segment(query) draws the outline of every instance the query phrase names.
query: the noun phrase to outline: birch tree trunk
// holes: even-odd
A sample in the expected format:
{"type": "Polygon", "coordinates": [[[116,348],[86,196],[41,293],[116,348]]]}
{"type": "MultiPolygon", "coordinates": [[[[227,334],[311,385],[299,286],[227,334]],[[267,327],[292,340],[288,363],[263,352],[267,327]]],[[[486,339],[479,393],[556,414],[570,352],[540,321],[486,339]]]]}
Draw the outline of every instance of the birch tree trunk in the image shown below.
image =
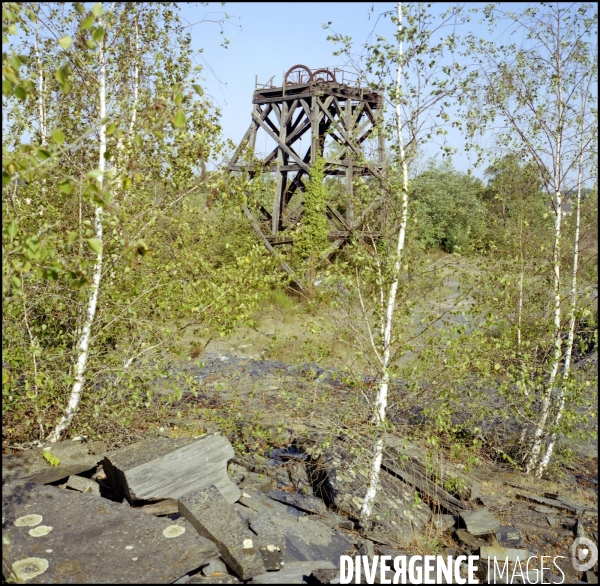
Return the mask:
{"type": "Polygon", "coordinates": [[[573,256],[573,263],[570,292],[569,313],[569,324],[562,375],[562,382],[557,399],[557,405],[553,423],[553,431],[547,446],[546,451],[536,470],[536,476],[541,477],[549,464],[557,438],[556,429],[562,419],[565,403],[566,386],[569,376],[573,349],[576,320],[576,313],[578,296],[577,291],[577,282],[579,259],[579,244],[581,217],[580,207],[583,178],[583,160],[585,140],[584,117],[585,101],[588,96],[584,93],[582,97],[581,136],[579,155],[577,180],[576,211],[573,256]]]}
{"type": "MultiPolygon", "coordinates": [[[[66,429],[70,426],[78,408],[81,398],[85,381],[85,376],[90,343],[91,332],[95,317],[102,272],[103,255],[102,250],[103,226],[103,208],[97,204],[95,208],[94,226],[95,238],[100,244],[94,267],[92,282],[89,291],[89,295],[85,320],[82,327],[77,348],[77,357],[74,374],[74,381],[67,407],[63,416],[57,426],[47,438],[48,442],[59,442],[66,429]]],[[[99,159],[98,168],[100,172],[98,180],[98,185],[101,191],[104,183],[104,174],[106,167],[105,155],[106,151],[106,69],[104,49],[104,39],[98,42],[99,50],[99,119],[100,123],[99,140],[99,159]]]]}
{"type": "Polygon", "coordinates": [[[557,107],[556,150],[554,158],[553,180],[554,184],[554,206],[555,210],[553,255],[552,262],[554,279],[553,280],[554,315],[553,331],[554,349],[549,378],[542,399],[540,414],[534,436],[530,456],[527,463],[526,470],[528,474],[534,472],[539,473],[539,460],[541,448],[547,432],[547,423],[552,404],[552,395],[562,356],[561,348],[562,344],[561,335],[560,251],[561,247],[562,199],[561,187],[562,183],[561,168],[563,121],[561,66],[560,58],[557,52],[557,107]]]}
{"type": "Polygon", "coordinates": [[[397,139],[402,172],[401,217],[392,278],[384,313],[382,308],[382,325],[381,378],[376,403],[376,412],[377,424],[380,429],[376,442],[374,456],[371,467],[369,485],[363,503],[360,515],[361,520],[367,520],[371,513],[378,486],[384,447],[383,428],[385,422],[387,405],[389,382],[389,363],[391,348],[393,320],[401,267],[402,254],[404,249],[408,212],[408,172],[402,132],[402,113],[400,101],[403,66],[403,47],[401,34],[402,26],[402,2],[397,3],[398,29],[397,71],[395,93],[395,117],[397,139]]]}

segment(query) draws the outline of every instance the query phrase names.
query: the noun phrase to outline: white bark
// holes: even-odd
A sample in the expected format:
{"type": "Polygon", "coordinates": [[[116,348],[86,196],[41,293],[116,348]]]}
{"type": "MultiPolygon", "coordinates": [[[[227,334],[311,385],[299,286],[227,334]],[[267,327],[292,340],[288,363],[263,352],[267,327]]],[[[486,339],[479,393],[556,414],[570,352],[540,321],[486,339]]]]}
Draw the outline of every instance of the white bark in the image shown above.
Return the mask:
{"type": "MultiPolygon", "coordinates": [[[[66,429],[70,426],[79,406],[85,382],[85,376],[90,343],[90,336],[95,317],[102,271],[103,254],[101,249],[96,258],[91,286],[90,286],[87,310],[78,345],[78,354],[75,366],[74,381],[69,400],[65,413],[56,427],[47,439],[51,442],[59,442],[66,429]]],[[[99,80],[99,118],[100,122],[99,141],[99,162],[98,167],[100,175],[97,181],[101,190],[103,186],[106,163],[105,157],[106,149],[106,125],[104,121],[106,114],[106,68],[104,50],[104,40],[100,40],[99,45],[99,63],[100,67],[99,80]]],[[[95,237],[102,244],[103,232],[103,210],[102,206],[96,206],[94,223],[95,237]]]]}
{"type": "Polygon", "coordinates": [[[553,257],[552,261],[554,277],[553,284],[554,310],[554,322],[553,327],[554,349],[550,373],[545,392],[542,398],[540,414],[534,436],[529,459],[526,468],[528,474],[534,471],[539,474],[539,459],[541,448],[547,432],[547,423],[551,408],[553,388],[558,372],[562,356],[561,347],[562,343],[561,336],[560,265],[561,228],[562,214],[562,201],[563,195],[561,191],[562,184],[561,167],[563,128],[562,68],[559,54],[557,54],[557,73],[558,79],[556,100],[558,111],[556,134],[556,149],[553,164],[554,201],[555,213],[553,257]]]}
{"type": "MultiPolygon", "coordinates": [[[[376,404],[376,411],[377,425],[382,428],[385,421],[387,405],[389,382],[389,361],[391,352],[392,330],[396,299],[401,269],[402,254],[404,249],[408,212],[408,172],[402,132],[402,122],[400,98],[403,69],[403,47],[401,34],[402,24],[402,2],[397,4],[398,24],[398,41],[395,107],[395,116],[397,137],[402,174],[401,218],[395,257],[392,281],[387,300],[387,305],[382,317],[382,329],[383,333],[381,357],[381,377],[376,404]]],[[[380,428],[380,434],[377,440],[371,470],[369,485],[363,503],[360,515],[361,521],[369,518],[377,491],[383,453],[383,430],[380,428]]]]}
{"type": "MultiPolygon", "coordinates": [[[[581,123],[582,122],[579,154],[577,187],[575,227],[571,284],[569,310],[569,326],[562,375],[563,379],[557,399],[557,405],[552,428],[556,430],[563,416],[565,404],[565,386],[569,377],[573,349],[576,320],[576,312],[578,296],[577,291],[577,284],[579,253],[580,224],[581,218],[580,208],[583,177],[583,162],[585,135],[584,130],[584,116],[586,95],[584,94],[582,101],[581,123]]],[[[544,456],[540,462],[536,471],[536,475],[541,477],[549,464],[558,435],[553,431],[544,456]]]]}

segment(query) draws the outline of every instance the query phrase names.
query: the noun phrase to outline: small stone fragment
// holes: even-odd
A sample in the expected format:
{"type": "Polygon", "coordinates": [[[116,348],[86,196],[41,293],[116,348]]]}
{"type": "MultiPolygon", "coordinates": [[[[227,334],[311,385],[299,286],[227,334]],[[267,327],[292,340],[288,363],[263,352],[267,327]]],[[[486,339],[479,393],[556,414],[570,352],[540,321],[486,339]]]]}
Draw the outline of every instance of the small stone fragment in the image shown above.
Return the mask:
{"type": "Polygon", "coordinates": [[[224,562],[218,558],[214,558],[209,560],[207,564],[202,567],[202,573],[206,576],[210,576],[216,574],[227,574],[227,568],[224,562]]]}
{"type": "Polygon", "coordinates": [[[69,477],[67,483],[67,487],[80,492],[94,494],[98,496],[100,495],[100,488],[97,482],[87,478],[81,476],[73,475],[69,477]]]}
{"type": "Polygon", "coordinates": [[[460,513],[460,516],[463,520],[469,533],[474,536],[498,533],[501,527],[500,523],[486,508],[473,511],[464,511],[460,513]]]}
{"type": "Polygon", "coordinates": [[[498,542],[498,544],[504,547],[515,548],[521,547],[524,541],[522,536],[518,529],[508,526],[502,526],[496,534],[496,538],[498,542]]]}
{"type": "Polygon", "coordinates": [[[502,562],[506,560],[512,563],[518,561],[521,563],[526,563],[531,554],[529,551],[520,549],[506,548],[498,546],[484,546],[480,548],[480,558],[483,560],[488,559],[492,560],[495,559],[502,562]]]}

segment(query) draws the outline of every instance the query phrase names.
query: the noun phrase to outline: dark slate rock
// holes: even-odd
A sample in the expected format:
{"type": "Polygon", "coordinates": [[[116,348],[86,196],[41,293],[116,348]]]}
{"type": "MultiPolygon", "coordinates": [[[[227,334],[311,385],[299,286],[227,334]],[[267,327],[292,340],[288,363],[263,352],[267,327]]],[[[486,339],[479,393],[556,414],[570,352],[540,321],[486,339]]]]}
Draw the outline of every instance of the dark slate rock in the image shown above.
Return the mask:
{"type": "Polygon", "coordinates": [[[69,477],[67,483],[67,488],[69,488],[81,492],[94,494],[100,497],[100,487],[98,483],[93,480],[80,476],[75,475],[69,477]]]}
{"type": "Polygon", "coordinates": [[[464,511],[460,513],[460,516],[464,522],[469,533],[474,536],[498,533],[501,527],[501,523],[486,509],[479,509],[474,511],[464,511]]]}
{"type": "Polygon", "coordinates": [[[214,485],[229,503],[233,503],[239,498],[240,492],[227,473],[227,461],[234,456],[233,448],[226,437],[213,435],[198,439],[188,438],[169,438],[148,440],[127,446],[106,456],[103,462],[103,468],[118,501],[125,497],[129,502],[144,501],[156,501],[169,498],[176,499],[190,491],[214,485]]]}
{"type": "Polygon", "coordinates": [[[288,515],[280,513],[274,515],[267,513],[259,513],[251,521],[250,527],[259,537],[276,535],[285,546],[283,553],[284,562],[326,560],[338,565],[340,556],[344,555],[353,550],[353,544],[346,536],[308,517],[296,519],[288,515]]]}
{"type": "Polygon", "coordinates": [[[334,564],[321,560],[315,561],[293,562],[286,563],[282,570],[278,572],[270,572],[255,577],[250,584],[301,584],[310,583],[310,578],[313,572],[320,570],[335,570],[334,564]]]}
{"type": "MultiPolygon", "coordinates": [[[[374,523],[369,538],[393,545],[404,545],[413,541],[414,534],[423,531],[431,516],[431,511],[426,504],[415,499],[415,491],[399,479],[382,470],[380,476],[380,484],[372,511],[371,519],[374,523]]],[[[345,445],[337,445],[323,452],[319,459],[314,472],[313,485],[319,487],[324,500],[333,504],[339,512],[351,518],[358,519],[369,482],[369,462],[360,460],[351,454],[345,445]]]]}
{"type": "Polygon", "coordinates": [[[321,499],[310,496],[280,491],[272,490],[267,494],[270,498],[294,507],[300,510],[315,514],[327,515],[328,510],[325,504],[321,499]]]}
{"type": "Polygon", "coordinates": [[[496,539],[499,545],[508,548],[518,548],[522,546],[524,542],[524,538],[523,537],[517,528],[510,526],[502,526],[496,534],[496,539]]]}
{"type": "Polygon", "coordinates": [[[296,518],[304,516],[304,513],[295,508],[280,502],[273,500],[263,493],[255,490],[244,490],[239,501],[241,504],[253,510],[258,513],[263,513],[263,512],[275,515],[281,513],[296,518]]]}
{"type": "Polygon", "coordinates": [[[240,579],[246,580],[265,571],[261,556],[257,548],[256,536],[249,530],[245,522],[240,516],[232,505],[228,503],[214,486],[205,488],[187,493],[178,499],[180,513],[195,527],[199,534],[209,539],[217,544],[222,559],[240,579]]]}
{"type": "Polygon", "coordinates": [[[457,529],[454,534],[456,538],[467,550],[474,551],[480,547],[488,545],[485,541],[479,539],[471,534],[467,531],[463,529],[457,529]]]}
{"type": "Polygon", "coordinates": [[[47,484],[63,480],[72,475],[76,475],[94,469],[103,458],[103,454],[96,452],[95,445],[69,441],[48,444],[42,448],[37,448],[2,457],[2,475],[3,481],[25,479],[42,484],[47,484]],[[60,461],[59,465],[55,466],[50,465],[43,457],[44,451],[48,451],[60,461]]]}
{"type": "Polygon", "coordinates": [[[64,490],[27,481],[7,482],[3,488],[3,571],[12,576],[38,568],[38,575],[20,576],[32,583],[171,583],[187,573],[196,569],[218,553],[216,545],[198,535],[186,521],[176,522],[157,518],[93,495],[64,490]]]}

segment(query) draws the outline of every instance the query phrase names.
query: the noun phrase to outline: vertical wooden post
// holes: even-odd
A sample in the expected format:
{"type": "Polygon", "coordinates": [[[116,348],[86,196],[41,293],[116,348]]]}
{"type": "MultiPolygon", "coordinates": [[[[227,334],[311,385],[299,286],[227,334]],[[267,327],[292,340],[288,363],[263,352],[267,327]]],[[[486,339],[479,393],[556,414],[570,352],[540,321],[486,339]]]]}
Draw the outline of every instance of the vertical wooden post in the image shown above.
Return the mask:
{"type": "MultiPolygon", "coordinates": [[[[350,150],[346,148],[348,165],[346,168],[346,193],[347,197],[346,202],[346,218],[348,225],[352,227],[354,222],[353,195],[353,177],[354,173],[353,156],[350,150]]],[[[355,126],[352,122],[352,99],[347,97],[345,105],[345,124],[348,135],[351,139],[354,139],[355,126]]]]}
{"type": "Polygon", "coordinates": [[[319,153],[319,133],[320,111],[318,105],[319,95],[312,95],[311,100],[311,142],[310,165],[314,164],[319,153]]]}
{"type": "MultiPolygon", "coordinates": [[[[287,181],[287,171],[284,171],[280,168],[288,162],[288,156],[280,145],[277,155],[277,161],[278,167],[275,197],[273,205],[272,224],[272,236],[276,236],[279,229],[281,215],[283,204],[285,200],[285,193],[287,181]]],[[[286,123],[288,111],[288,103],[284,100],[281,106],[281,113],[279,135],[280,144],[285,144],[287,135],[287,125],[286,123]]]]}

